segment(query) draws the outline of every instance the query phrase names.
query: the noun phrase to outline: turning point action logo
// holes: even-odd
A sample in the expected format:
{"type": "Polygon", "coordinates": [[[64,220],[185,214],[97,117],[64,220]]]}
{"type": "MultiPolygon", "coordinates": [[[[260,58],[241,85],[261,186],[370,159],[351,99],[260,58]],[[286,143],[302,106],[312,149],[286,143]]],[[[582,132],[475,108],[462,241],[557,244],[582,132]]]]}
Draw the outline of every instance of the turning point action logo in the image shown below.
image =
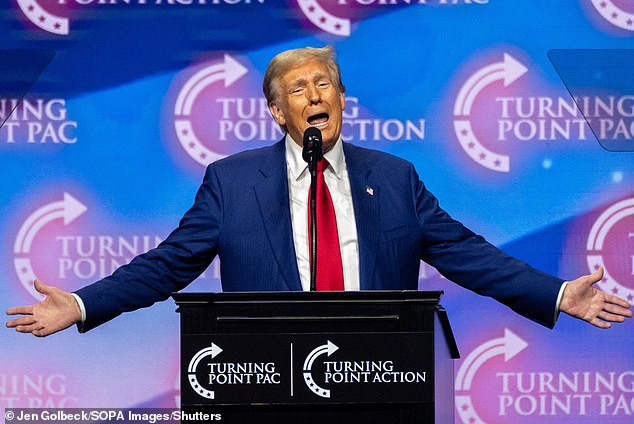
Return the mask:
{"type": "MultiPolygon", "coordinates": [[[[187,156],[199,164],[205,166],[228,155],[250,148],[263,147],[279,140],[284,136],[284,132],[271,116],[266,99],[261,93],[259,77],[247,76],[249,69],[230,54],[224,54],[222,59],[214,59],[187,68],[175,78],[167,96],[163,116],[162,130],[170,146],[178,146],[178,154],[185,152],[187,156]]],[[[346,108],[343,112],[341,136],[344,141],[369,142],[396,142],[421,141],[425,140],[426,122],[424,118],[406,120],[377,116],[353,96],[346,96],[346,108]]]]}
{"type": "Polygon", "coordinates": [[[335,352],[339,351],[339,347],[329,340],[324,344],[319,346],[308,353],[303,363],[302,372],[304,382],[310,391],[322,398],[331,399],[331,390],[322,386],[327,385],[334,387],[341,384],[346,385],[358,384],[360,390],[364,390],[364,385],[387,384],[421,384],[427,381],[427,371],[400,371],[395,360],[335,360],[329,359],[335,352]],[[317,362],[318,357],[326,355],[323,359],[317,362]]]}

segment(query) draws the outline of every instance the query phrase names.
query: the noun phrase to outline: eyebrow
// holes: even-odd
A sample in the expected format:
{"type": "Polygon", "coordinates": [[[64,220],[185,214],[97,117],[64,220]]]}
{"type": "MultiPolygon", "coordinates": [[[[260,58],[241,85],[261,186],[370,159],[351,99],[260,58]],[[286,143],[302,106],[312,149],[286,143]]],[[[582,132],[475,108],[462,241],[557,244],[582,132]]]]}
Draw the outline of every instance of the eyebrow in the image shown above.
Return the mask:
{"type": "MultiPolygon", "coordinates": [[[[294,87],[301,86],[306,84],[307,78],[303,77],[300,77],[290,82],[289,87],[294,87]]],[[[330,80],[330,76],[328,73],[324,73],[320,71],[314,74],[312,79],[314,80],[312,81],[318,81],[323,79],[327,79],[330,80]]]]}

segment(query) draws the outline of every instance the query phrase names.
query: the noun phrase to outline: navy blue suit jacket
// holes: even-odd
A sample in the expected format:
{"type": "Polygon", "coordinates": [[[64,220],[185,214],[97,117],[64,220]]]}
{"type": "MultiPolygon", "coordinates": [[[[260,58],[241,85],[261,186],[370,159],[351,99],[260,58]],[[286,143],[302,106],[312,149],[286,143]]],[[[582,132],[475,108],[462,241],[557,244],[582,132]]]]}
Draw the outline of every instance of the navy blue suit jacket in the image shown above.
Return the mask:
{"type": "MultiPolygon", "coordinates": [[[[86,306],[87,320],[79,329],[86,331],[124,312],[148,306],[183,288],[207,268],[216,255],[220,255],[222,291],[269,291],[302,290],[293,242],[284,140],[272,146],[237,154],[209,165],[192,207],[184,216],[179,225],[162,244],[115,271],[111,276],[77,291],[86,306]]],[[[505,254],[454,220],[438,206],[437,200],[424,186],[411,163],[387,154],[344,143],[345,158],[349,174],[358,236],[361,290],[417,290],[420,259],[434,266],[447,278],[480,294],[493,297],[525,316],[547,326],[554,325],[556,299],[563,280],[541,272],[505,254]]]]}

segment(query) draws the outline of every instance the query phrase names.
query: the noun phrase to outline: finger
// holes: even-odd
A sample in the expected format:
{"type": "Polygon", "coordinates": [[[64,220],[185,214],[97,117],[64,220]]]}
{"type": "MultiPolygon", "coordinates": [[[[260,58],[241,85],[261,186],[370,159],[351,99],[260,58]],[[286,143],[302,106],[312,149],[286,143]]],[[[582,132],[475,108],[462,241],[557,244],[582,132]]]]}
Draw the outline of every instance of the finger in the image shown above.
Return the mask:
{"type": "Polygon", "coordinates": [[[15,327],[16,331],[23,333],[31,333],[34,331],[38,331],[43,329],[44,327],[39,323],[34,323],[30,325],[22,325],[15,327]]]}
{"type": "MultiPolygon", "coordinates": [[[[625,308],[629,310],[631,308],[631,304],[624,299],[614,295],[606,294],[606,302],[625,308]]],[[[631,310],[630,313],[631,315],[631,310]]]]}
{"type": "Polygon", "coordinates": [[[608,322],[602,321],[602,320],[598,318],[595,318],[589,323],[599,328],[606,329],[607,329],[611,328],[611,324],[608,322]]]}
{"type": "Polygon", "coordinates": [[[22,325],[29,325],[35,323],[36,321],[32,316],[28,316],[9,321],[6,323],[7,327],[11,328],[16,327],[22,325]]]}
{"type": "Polygon", "coordinates": [[[28,305],[26,306],[21,306],[9,308],[6,312],[7,315],[31,315],[33,312],[33,306],[35,305],[28,305]]]}
{"type": "Polygon", "coordinates": [[[603,310],[611,313],[619,315],[624,317],[628,317],[628,318],[632,317],[632,311],[629,309],[613,303],[605,303],[603,307],[603,310]]]}
{"type": "Polygon", "coordinates": [[[625,321],[625,317],[621,315],[615,314],[605,311],[601,311],[598,315],[598,317],[605,321],[612,322],[623,322],[625,321]]]}
{"type": "Polygon", "coordinates": [[[31,334],[38,337],[44,337],[52,333],[45,329],[40,329],[42,330],[34,330],[31,334]]]}
{"type": "Polygon", "coordinates": [[[42,281],[36,278],[34,282],[34,286],[36,290],[40,293],[45,295],[49,295],[51,291],[52,287],[50,286],[45,285],[42,281]]]}

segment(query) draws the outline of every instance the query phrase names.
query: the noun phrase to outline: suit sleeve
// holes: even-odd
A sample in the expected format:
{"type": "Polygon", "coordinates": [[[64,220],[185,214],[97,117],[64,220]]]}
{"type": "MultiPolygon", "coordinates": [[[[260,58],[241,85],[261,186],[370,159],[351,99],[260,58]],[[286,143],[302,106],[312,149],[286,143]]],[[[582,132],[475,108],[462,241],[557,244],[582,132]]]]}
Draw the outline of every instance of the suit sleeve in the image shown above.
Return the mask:
{"type": "Polygon", "coordinates": [[[166,299],[174,292],[182,289],[201,274],[209,265],[216,255],[223,216],[223,208],[221,190],[218,179],[212,164],[207,169],[204,179],[196,195],[194,204],[186,213],[181,220],[178,227],[157,247],[134,258],[130,263],[119,268],[111,275],[77,291],[86,308],[86,320],[78,326],[81,332],[87,331],[123,313],[145,307],[166,299]]]}
{"type": "Polygon", "coordinates": [[[412,189],[414,206],[422,233],[421,242],[421,259],[433,266],[444,276],[454,282],[481,295],[491,297],[506,305],[516,312],[545,326],[552,328],[554,324],[557,299],[563,280],[542,272],[508,255],[465,227],[440,208],[437,200],[426,188],[419,178],[412,165],[410,169],[410,184],[412,189]]]}

